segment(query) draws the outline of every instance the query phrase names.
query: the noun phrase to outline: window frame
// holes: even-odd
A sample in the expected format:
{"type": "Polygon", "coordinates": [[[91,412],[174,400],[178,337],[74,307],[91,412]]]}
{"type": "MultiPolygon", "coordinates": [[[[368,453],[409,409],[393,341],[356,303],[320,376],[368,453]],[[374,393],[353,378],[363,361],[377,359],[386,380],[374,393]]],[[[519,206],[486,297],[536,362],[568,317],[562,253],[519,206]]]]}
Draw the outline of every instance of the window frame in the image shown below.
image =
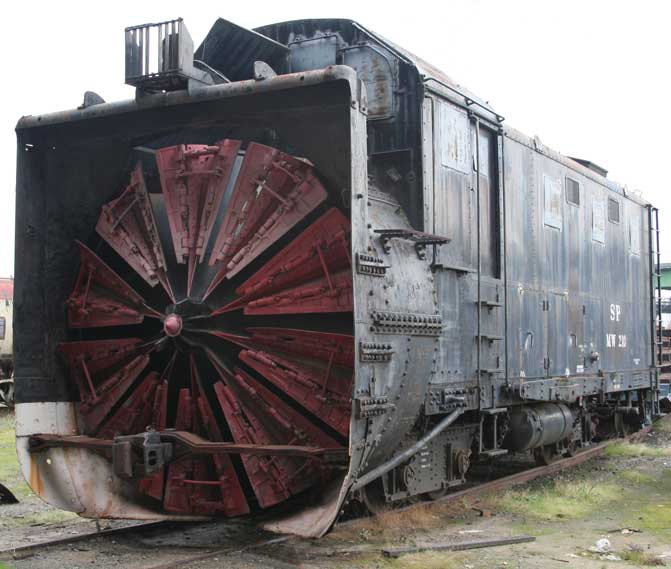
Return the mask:
{"type": "Polygon", "coordinates": [[[608,203],[607,212],[608,222],[616,224],[620,224],[622,219],[621,206],[620,202],[616,199],[608,196],[608,203]],[[611,203],[617,204],[617,218],[616,220],[611,217],[611,203]]]}
{"type": "Polygon", "coordinates": [[[581,206],[582,185],[580,181],[570,176],[566,175],[565,178],[564,191],[565,189],[566,202],[570,205],[574,207],[580,208],[581,206]],[[568,188],[569,184],[569,180],[577,184],[578,192],[578,203],[574,202],[569,199],[569,193],[568,188]]]}

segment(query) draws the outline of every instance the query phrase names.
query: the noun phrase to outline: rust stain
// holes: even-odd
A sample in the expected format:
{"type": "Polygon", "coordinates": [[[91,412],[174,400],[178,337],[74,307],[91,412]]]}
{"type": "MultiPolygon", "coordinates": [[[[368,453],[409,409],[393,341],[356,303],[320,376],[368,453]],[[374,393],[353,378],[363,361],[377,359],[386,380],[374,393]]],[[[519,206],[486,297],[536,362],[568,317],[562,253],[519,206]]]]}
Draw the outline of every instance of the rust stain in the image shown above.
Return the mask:
{"type": "Polygon", "coordinates": [[[102,512],[98,513],[98,517],[106,519],[115,517],[112,512],[114,505],[114,496],[110,493],[105,507],[102,512]]]}
{"type": "Polygon", "coordinates": [[[30,460],[30,475],[29,484],[31,488],[38,496],[42,497],[44,489],[43,482],[39,470],[39,466],[37,460],[31,457],[30,460]]]}

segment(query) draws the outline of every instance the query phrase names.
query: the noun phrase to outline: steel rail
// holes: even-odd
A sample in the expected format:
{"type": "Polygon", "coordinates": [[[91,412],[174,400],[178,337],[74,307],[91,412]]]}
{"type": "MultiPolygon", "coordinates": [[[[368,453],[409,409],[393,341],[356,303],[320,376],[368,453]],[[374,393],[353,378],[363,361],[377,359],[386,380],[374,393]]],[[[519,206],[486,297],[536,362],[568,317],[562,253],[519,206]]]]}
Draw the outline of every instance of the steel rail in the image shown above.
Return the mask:
{"type": "MultiPolygon", "coordinates": [[[[297,536],[290,535],[286,535],[270,539],[264,540],[249,544],[236,547],[234,546],[223,547],[204,553],[186,558],[171,561],[148,567],[147,569],[175,569],[215,557],[248,551],[255,548],[284,543],[295,538],[297,536]]],[[[288,566],[290,564],[284,564],[280,567],[288,566]]],[[[222,565],[224,568],[226,565],[222,565]]]]}
{"type": "Polygon", "coordinates": [[[51,546],[67,544],[86,540],[92,538],[103,537],[125,533],[132,531],[152,529],[161,527],[176,521],[174,520],[153,520],[155,521],[143,522],[121,527],[99,530],[92,532],[84,532],[80,534],[22,545],[0,550],[0,556],[8,555],[12,555],[19,552],[25,552],[51,546]]]}

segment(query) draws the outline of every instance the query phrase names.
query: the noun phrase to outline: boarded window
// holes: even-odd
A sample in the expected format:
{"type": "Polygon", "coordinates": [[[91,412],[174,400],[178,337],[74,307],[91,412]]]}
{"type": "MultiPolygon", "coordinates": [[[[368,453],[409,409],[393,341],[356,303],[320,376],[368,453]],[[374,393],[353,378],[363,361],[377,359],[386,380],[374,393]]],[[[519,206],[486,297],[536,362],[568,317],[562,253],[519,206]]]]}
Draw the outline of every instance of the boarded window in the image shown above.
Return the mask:
{"type": "Polygon", "coordinates": [[[620,208],[619,203],[616,199],[608,198],[608,217],[609,221],[616,223],[620,223],[620,208]]]}
{"type": "Polygon", "coordinates": [[[544,174],[544,224],[562,230],[562,209],[561,186],[560,180],[544,174]]]}
{"type": "Polygon", "coordinates": [[[351,46],[344,51],[343,63],[355,69],[360,80],[365,84],[368,106],[368,120],[393,117],[395,92],[396,86],[394,69],[389,57],[381,51],[368,45],[351,46]]]}
{"type": "Polygon", "coordinates": [[[605,206],[604,201],[596,197],[592,202],[592,239],[597,242],[601,243],[605,243],[605,206]]]}
{"type": "Polygon", "coordinates": [[[0,339],[3,340],[5,339],[6,329],[6,318],[4,317],[0,317],[0,339]]]}
{"type": "MultiPolygon", "coordinates": [[[[479,171],[480,175],[485,177],[489,177],[490,169],[490,136],[487,130],[481,128],[479,135],[479,156],[474,150],[473,155],[473,171],[479,171]],[[478,168],[477,161],[479,157],[480,162],[480,167],[478,168]]],[[[476,149],[476,130],[472,128],[472,148],[476,149]]]]}
{"type": "Polygon", "coordinates": [[[580,183],[577,181],[569,177],[566,177],[566,193],[567,201],[571,204],[578,206],[580,205],[580,183]]]}
{"type": "Polygon", "coordinates": [[[630,218],[629,226],[630,244],[630,250],[632,254],[636,255],[640,255],[641,229],[640,217],[638,211],[634,216],[630,218]]]}
{"type": "Polygon", "coordinates": [[[442,165],[453,169],[463,173],[470,174],[472,171],[471,161],[469,155],[469,123],[467,115],[458,109],[447,103],[440,103],[440,129],[441,161],[442,165]]]}

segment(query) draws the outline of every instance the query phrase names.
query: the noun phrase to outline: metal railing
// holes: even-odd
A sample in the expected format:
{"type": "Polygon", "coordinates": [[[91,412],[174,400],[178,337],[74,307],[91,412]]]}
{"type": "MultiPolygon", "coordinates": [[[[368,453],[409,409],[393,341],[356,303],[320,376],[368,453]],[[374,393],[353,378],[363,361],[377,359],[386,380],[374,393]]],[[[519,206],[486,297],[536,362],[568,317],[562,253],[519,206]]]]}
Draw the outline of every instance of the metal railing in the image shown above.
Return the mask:
{"type": "Polygon", "coordinates": [[[146,24],[125,28],[125,67],[126,83],[133,85],[145,83],[149,80],[160,78],[165,75],[180,76],[188,76],[193,66],[193,42],[181,18],[163,22],[146,24]]]}

